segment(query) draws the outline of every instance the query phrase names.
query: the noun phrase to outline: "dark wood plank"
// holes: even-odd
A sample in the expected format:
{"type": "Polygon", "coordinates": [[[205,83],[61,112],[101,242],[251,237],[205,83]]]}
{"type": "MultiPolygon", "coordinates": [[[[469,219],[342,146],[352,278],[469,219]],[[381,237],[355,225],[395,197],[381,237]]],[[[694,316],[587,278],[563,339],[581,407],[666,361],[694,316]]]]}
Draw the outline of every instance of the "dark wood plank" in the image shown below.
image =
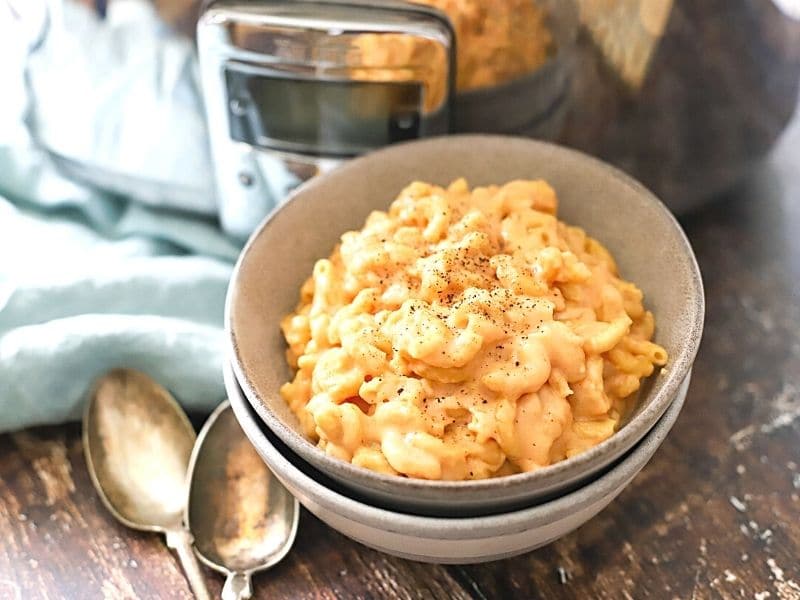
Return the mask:
{"type": "MultiPolygon", "coordinates": [[[[0,564],[0,598],[192,598],[177,562],[158,535],[132,531],[114,521],[95,494],[84,463],[78,425],[43,428],[0,437],[0,564]]],[[[446,568],[398,560],[353,543],[324,525],[304,511],[297,541],[289,557],[270,571],[256,576],[257,597],[332,599],[351,596],[408,599],[435,597],[469,598],[446,568]]],[[[207,570],[210,591],[218,596],[222,578],[207,570]]]]}

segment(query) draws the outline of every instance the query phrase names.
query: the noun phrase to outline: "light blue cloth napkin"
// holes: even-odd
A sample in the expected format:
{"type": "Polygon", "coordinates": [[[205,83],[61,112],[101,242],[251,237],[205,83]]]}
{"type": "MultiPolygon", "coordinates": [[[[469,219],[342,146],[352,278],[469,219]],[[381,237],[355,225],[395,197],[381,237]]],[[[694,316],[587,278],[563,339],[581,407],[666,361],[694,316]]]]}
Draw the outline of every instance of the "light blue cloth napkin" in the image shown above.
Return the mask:
{"type": "Polygon", "coordinates": [[[196,60],[190,43],[165,31],[145,3],[119,0],[117,17],[101,23],[90,11],[69,2],[30,0],[0,0],[0,313],[0,431],[78,419],[90,382],[110,368],[121,366],[142,369],[173,392],[188,410],[211,410],[224,396],[221,374],[223,355],[222,314],[226,287],[239,247],[216,226],[205,128],[196,85],[196,60]],[[127,197],[106,194],[74,182],[59,173],[44,146],[99,163],[113,171],[198,189],[193,204],[169,194],[127,197]]]}

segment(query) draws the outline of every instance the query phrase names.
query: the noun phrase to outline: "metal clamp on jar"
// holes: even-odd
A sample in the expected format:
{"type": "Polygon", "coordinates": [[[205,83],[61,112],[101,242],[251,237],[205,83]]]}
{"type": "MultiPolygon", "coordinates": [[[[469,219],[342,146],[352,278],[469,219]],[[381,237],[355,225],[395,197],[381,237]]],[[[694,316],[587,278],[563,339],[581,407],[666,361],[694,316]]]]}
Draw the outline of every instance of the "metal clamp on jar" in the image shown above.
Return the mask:
{"type": "Polygon", "coordinates": [[[454,87],[455,42],[452,27],[444,15],[430,8],[399,2],[368,4],[363,2],[299,1],[285,2],[218,0],[207,3],[198,25],[198,40],[203,84],[223,228],[236,235],[246,236],[265,214],[297,184],[356,155],[398,141],[450,132],[451,98],[454,87]]]}

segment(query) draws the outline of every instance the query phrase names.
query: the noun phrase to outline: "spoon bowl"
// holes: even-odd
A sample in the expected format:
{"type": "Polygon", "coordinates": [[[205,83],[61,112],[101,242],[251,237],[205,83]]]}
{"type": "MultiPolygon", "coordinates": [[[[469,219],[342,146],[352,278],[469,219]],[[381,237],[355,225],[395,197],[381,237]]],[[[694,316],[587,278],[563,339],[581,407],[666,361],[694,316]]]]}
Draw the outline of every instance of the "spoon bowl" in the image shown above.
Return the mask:
{"type": "Polygon", "coordinates": [[[203,562],[228,576],[222,594],[223,600],[249,598],[251,594],[250,576],[254,572],[272,567],[287,554],[295,538],[299,515],[299,503],[274,476],[262,460],[241,429],[227,400],[214,411],[202,429],[190,462],[190,479],[186,521],[195,541],[195,549],[203,562]]]}
{"type": "Polygon", "coordinates": [[[115,369],[96,381],[85,410],[83,421],[83,445],[89,473],[102,501],[116,519],[131,528],[165,533],[168,546],[176,550],[195,596],[202,600],[209,598],[199,565],[191,549],[192,539],[182,524],[186,491],[186,475],[196,436],[191,424],[182,409],[167,391],[143,373],[128,369],[115,369]]]}

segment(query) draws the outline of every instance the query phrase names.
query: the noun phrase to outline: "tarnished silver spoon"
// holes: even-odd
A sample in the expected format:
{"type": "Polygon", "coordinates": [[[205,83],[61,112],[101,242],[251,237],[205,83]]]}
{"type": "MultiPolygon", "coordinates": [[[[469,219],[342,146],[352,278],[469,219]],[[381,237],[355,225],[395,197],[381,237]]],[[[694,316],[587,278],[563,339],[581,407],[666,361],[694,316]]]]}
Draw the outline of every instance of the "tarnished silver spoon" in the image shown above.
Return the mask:
{"type": "Polygon", "coordinates": [[[253,572],[271,567],[280,561],[288,552],[295,539],[299,514],[298,502],[273,475],[255,451],[236,420],[227,400],[212,413],[200,433],[190,463],[190,482],[186,521],[195,541],[195,549],[203,562],[228,576],[222,591],[222,600],[237,600],[251,597],[252,591],[250,579],[253,572]]]}
{"type": "Polygon", "coordinates": [[[141,372],[127,369],[118,369],[108,373],[97,381],[85,409],[83,421],[83,446],[90,476],[103,502],[114,516],[124,524],[135,529],[165,533],[167,545],[176,551],[195,597],[201,600],[210,599],[200,567],[192,548],[192,537],[183,525],[188,466],[196,435],[183,410],[165,389],[141,372]]]}

